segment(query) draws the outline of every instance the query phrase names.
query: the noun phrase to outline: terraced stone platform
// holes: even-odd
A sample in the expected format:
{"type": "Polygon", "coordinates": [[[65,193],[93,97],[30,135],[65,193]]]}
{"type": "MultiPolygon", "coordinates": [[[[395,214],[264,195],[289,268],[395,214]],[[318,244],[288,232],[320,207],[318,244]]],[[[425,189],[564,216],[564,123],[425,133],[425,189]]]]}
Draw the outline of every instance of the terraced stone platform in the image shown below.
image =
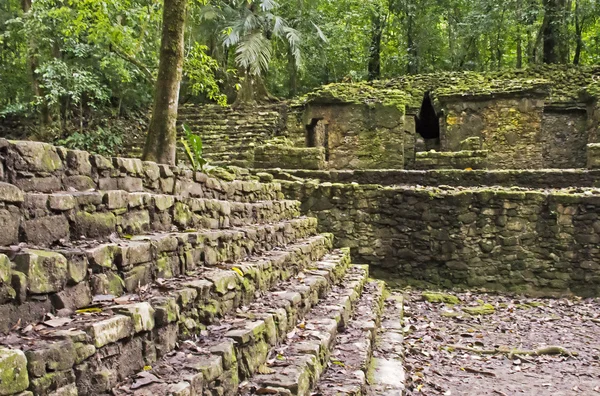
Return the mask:
{"type": "MultiPolygon", "coordinates": [[[[372,357],[377,355],[380,323],[386,318],[384,283],[370,281],[368,267],[351,264],[350,249],[333,249],[333,235],[317,233],[317,219],[300,216],[300,202],[283,199],[279,183],[260,183],[257,177],[228,181],[183,169],[130,159],[104,157],[33,142],[0,141],[0,223],[4,231],[0,235],[0,395],[244,395],[261,394],[306,395],[316,392],[325,395],[389,394],[369,384],[372,357]]],[[[397,311],[391,321],[401,321],[397,311]]]]}

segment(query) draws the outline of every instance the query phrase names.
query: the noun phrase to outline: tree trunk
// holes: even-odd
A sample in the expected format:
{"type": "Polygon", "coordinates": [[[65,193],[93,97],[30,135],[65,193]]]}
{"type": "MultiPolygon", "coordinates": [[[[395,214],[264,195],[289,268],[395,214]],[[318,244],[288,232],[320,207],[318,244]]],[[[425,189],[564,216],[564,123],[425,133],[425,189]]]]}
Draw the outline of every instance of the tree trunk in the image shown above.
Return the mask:
{"type": "Polygon", "coordinates": [[[412,13],[407,12],[407,45],[408,59],[407,70],[408,74],[418,74],[418,55],[416,45],[414,41],[414,19],[412,13]]]}
{"type": "MultiPolygon", "coordinates": [[[[30,40],[28,51],[29,53],[27,58],[29,71],[32,83],[33,92],[36,97],[40,99],[41,103],[39,108],[40,112],[40,123],[43,127],[51,124],[52,120],[50,116],[50,112],[46,101],[44,98],[44,93],[40,85],[38,76],[36,70],[38,67],[38,61],[36,53],[37,51],[36,45],[34,40],[30,40]]],[[[28,13],[31,9],[32,5],[32,0],[21,0],[22,9],[24,14],[28,13]]]]}
{"type": "Polygon", "coordinates": [[[297,93],[298,85],[298,72],[295,59],[290,48],[288,52],[288,61],[289,83],[289,97],[295,97],[297,93]]]}
{"type": "Polygon", "coordinates": [[[565,23],[563,19],[565,12],[565,0],[543,0],[544,14],[543,28],[542,32],[543,38],[543,63],[567,63],[568,52],[567,47],[567,38],[564,32],[564,27],[565,23]]]}
{"type": "Polygon", "coordinates": [[[184,35],[187,0],[164,0],[161,44],[158,77],[156,83],[152,116],[144,150],[143,159],[156,162],[174,165],[176,158],[177,131],[176,126],[180,85],[182,74],[184,55],[184,35]]]}
{"type": "Polygon", "coordinates": [[[263,76],[259,75],[252,75],[249,71],[243,72],[245,77],[241,83],[241,86],[237,94],[235,102],[232,105],[233,108],[249,107],[256,106],[259,104],[271,102],[275,102],[279,99],[271,95],[266,86],[263,76]]]}
{"type": "Polygon", "coordinates": [[[381,75],[381,43],[383,31],[383,23],[379,11],[375,10],[372,14],[371,18],[372,22],[371,41],[369,49],[368,76],[368,81],[379,79],[381,75]]]}
{"type": "Polygon", "coordinates": [[[578,65],[580,62],[581,53],[583,48],[583,42],[582,35],[585,21],[583,17],[580,16],[580,4],[579,0],[576,0],[575,5],[575,23],[576,45],[575,52],[573,62],[574,65],[578,65]]]}

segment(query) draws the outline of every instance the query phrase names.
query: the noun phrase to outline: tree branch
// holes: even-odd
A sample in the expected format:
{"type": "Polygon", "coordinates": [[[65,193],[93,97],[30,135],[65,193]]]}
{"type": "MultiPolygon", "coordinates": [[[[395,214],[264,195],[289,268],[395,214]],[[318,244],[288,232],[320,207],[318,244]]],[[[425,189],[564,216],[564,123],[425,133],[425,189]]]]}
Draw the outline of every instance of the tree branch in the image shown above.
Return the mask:
{"type": "Polygon", "coordinates": [[[155,83],[155,79],[152,73],[148,67],[138,60],[126,53],[115,45],[111,44],[109,48],[111,52],[112,52],[118,56],[122,59],[132,64],[138,68],[143,74],[145,79],[149,84],[154,85],[155,83]]]}

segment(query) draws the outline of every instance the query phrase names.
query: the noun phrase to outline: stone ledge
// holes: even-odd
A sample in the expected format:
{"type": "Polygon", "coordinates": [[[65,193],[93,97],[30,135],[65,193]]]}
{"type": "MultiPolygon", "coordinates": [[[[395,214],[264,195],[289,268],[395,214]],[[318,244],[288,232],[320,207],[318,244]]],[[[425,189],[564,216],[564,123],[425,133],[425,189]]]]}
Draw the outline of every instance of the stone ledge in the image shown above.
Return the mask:
{"type": "Polygon", "coordinates": [[[20,319],[21,325],[42,320],[46,312],[64,309],[71,311],[87,306],[91,301],[93,295],[108,294],[119,296],[125,293],[131,293],[159,279],[167,279],[190,273],[202,267],[209,269],[225,263],[238,263],[242,260],[253,255],[267,252],[277,247],[281,248],[316,233],[316,219],[300,218],[270,225],[248,226],[240,229],[162,234],[140,236],[91,247],[84,246],[55,251],[23,249],[18,250],[4,249],[4,253],[11,255],[15,264],[12,270],[11,292],[9,288],[0,308],[3,318],[1,331],[7,331],[20,319]]]}
{"type": "Polygon", "coordinates": [[[140,373],[128,379],[113,389],[115,395],[129,395],[134,389],[138,378],[146,378],[149,374],[161,379],[164,383],[150,384],[140,390],[141,394],[155,394],[165,388],[169,389],[182,387],[187,391],[186,395],[203,395],[202,390],[209,392],[221,388],[225,394],[235,394],[240,381],[254,374],[265,361],[270,348],[280,344],[304,317],[306,313],[327,293],[332,284],[338,284],[342,279],[349,264],[349,256],[347,252],[340,252],[326,256],[323,260],[311,264],[313,275],[304,276],[302,272],[281,286],[281,290],[275,290],[262,295],[259,301],[250,305],[235,317],[227,318],[216,325],[207,327],[201,340],[184,344],[174,352],[155,364],[149,373],[140,373]],[[280,298],[286,294],[289,298],[280,298]]]}
{"type": "Polygon", "coordinates": [[[248,203],[199,198],[185,198],[162,194],[144,193],[130,193],[120,190],[47,194],[39,193],[23,193],[12,185],[0,182],[0,208],[6,208],[0,212],[0,219],[12,227],[11,232],[0,235],[0,245],[11,245],[24,242],[37,246],[48,246],[85,238],[105,239],[115,232],[121,235],[134,235],[154,231],[170,231],[176,229],[183,231],[196,228],[203,229],[215,229],[269,223],[292,219],[299,216],[299,202],[287,200],[263,201],[248,203]]]}
{"type": "Polygon", "coordinates": [[[393,292],[391,296],[386,299],[383,314],[382,323],[377,335],[376,344],[367,376],[369,379],[369,387],[368,391],[374,394],[401,396],[404,392],[405,387],[403,333],[403,296],[397,292],[393,292]]]}
{"type": "Polygon", "coordinates": [[[283,350],[282,359],[288,363],[284,366],[276,365],[270,366],[270,374],[256,374],[239,394],[243,395],[250,394],[250,388],[262,389],[266,393],[274,393],[286,395],[293,395],[308,396],[323,372],[330,357],[338,330],[345,328],[348,324],[356,303],[367,280],[368,274],[368,266],[353,266],[342,282],[343,288],[334,289],[325,300],[319,303],[308,315],[302,327],[297,328],[293,337],[289,337],[279,350],[283,350]]]}
{"type": "Polygon", "coordinates": [[[2,181],[9,182],[26,191],[51,192],[70,190],[86,191],[90,189],[107,190],[125,190],[131,192],[151,191],[157,193],[177,195],[188,197],[211,198],[247,202],[262,200],[271,200],[281,198],[280,186],[276,184],[263,184],[253,180],[241,180],[225,181],[188,169],[128,158],[108,158],[98,155],[93,155],[83,151],[71,150],[44,143],[25,141],[8,141],[3,138],[0,142],[0,159],[4,166],[2,181]]]}
{"type": "Polygon", "coordinates": [[[343,332],[337,334],[336,345],[331,354],[331,359],[327,366],[323,376],[319,379],[316,391],[319,395],[327,396],[358,395],[366,394],[367,380],[367,373],[373,350],[377,331],[380,325],[384,301],[384,294],[385,284],[380,281],[374,281],[366,284],[362,295],[356,306],[354,315],[350,323],[343,332]]]}
{"type": "MultiPolygon", "coordinates": [[[[207,328],[202,327],[230,313],[243,304],[247,304],[255,298],[255,291],[263,293],[275,283],[287,279],[289,268],[321,268],[320,262],[313,263],[313,257],[320,258],[324,253],[328,243],[326,238],[313,238],[312,240],[288,247],[285,256],[277,255],[266,267],[263,259],[245,264],[243,278],[237,271],[218,270],[235,284],[235,289],[227,288],[227,294],[220,293],[219,282],[214,275],[204,274],[205,282],[201,282],[202,273],[190,278],[192,282],[180,279],[160,284],[141,294],[129,304],[123,298],[118,306],[106,305],[102,314],[91,313],[80,315],[74,321],[59,327],[36,330],[27,334],[26,351],[32,392],[42,394],[52,388],[74,382],[73,373],[76,377],[80,395],[101,393],[107,391],[112,381],[122,379],[154,361],[174,348],[177,340],[184,340],[207,329],[218,339],[226,335],[222,324],[207,328]],[[122,359],[131,359],[126,367],[121,366],[122,359]],[[212,311],[212,315],[207,316],[200,314],[202,310],[212,311]],[[210,308],[216,305],[219,309],[215,312],[210,308]],[[238,295],[229,303],[233,293],[238,295]],[[110,381],[98,381],[104,377],[110,381]],[[269,278],[269,283],[260,281],[269,278]]],[[[346,267],[349,260],[348,251],[327,256],[322,267],[334,280],[336,271],[328,265],[330,261],[335,261],[337,266],[346,267]]],[[[300,307],[310,301],[311,293],[307,293],[295,304],[290,305],[292,312],[300,312],[300,307]]],[[[11,345],[21,346],[18,335],[3,339],[11,345]]],[[[253,311],[256,315],[264,314],[264,305],[259,303],[253,311]]],[[[326,281],[311,284],[310,289],[317,292],[326,281]]],[[[259,332],[250,331],[250,336],[266,331],[266,327],[259,332]]],[[[301,288],[301,281],[295,280],[295,288],[301,288]]],[[[231,320],[230,326],[238,326],[237,320],[231,320]]],[[[277,301],[274,297],[265,297],[273,303],[277,301]]]]}

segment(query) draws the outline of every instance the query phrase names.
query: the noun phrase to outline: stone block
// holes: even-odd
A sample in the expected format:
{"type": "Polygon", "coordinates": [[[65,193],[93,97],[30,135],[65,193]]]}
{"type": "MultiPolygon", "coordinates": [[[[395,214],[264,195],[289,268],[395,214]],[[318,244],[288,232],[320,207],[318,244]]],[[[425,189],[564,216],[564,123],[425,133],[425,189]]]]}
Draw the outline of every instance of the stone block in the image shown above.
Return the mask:
{"type": "Polygon", "coordinates": [[[74,198],[71,194],[58,193],[52,194],[48,197],[48,204],[50,209],[60,211],[67,211],[72,209],[76,206],[76,202],[74,198]]]}
{"type": "Polygon", "coordinates": [[[123,295],[123,290],[125,285],[123,280],[116,272],[108,270],[104,273],[98,274],[93,274],[90,278],[90,283],[93,295],[102,294],[111,294],[117,296],[123,295]]]}
{"type": "Polygon", "coordinates": [[[29,380],[27,366],[27,360],[24,353],[19,350],[14,350],[2,347],[0,347],[0,395],[12,395],[26,390],[29,385],[29,380]]]}
{"type": "Polygon", "coordinates": [[[132,320],[130,317],[122,315],[115,315],[113,317],[93,323],[85,329],[86,332],[92,339],[96,348],[100,348],[106,345],[128,337],[132,335],[134,329],[132,320]]]}
{"type": "Polygon", "coordinates": [[[129,192],[139,192],[143,191],[143,179],[136,177],[125,176],[127,177],[117,178],[117,188],[129,192]]]}
{"type": "Polygon", "coordinates": [[[0,254],[0,283],[9,284],[11,283],[11,263],[9,257],[4,254],[0,254]]]}
{"type": "Polygon", "coordinates": [[[104,194],[103,201],[107,206],[108,209],[112,210],[116,209],[127,208],[128,204],[128,193],[125,191],[116,190],[112,191],[108,191],[104,194]]]}
{"type": "Polygon", "coordinates": [[[26,275],[29,292],[33,294],[43,294],[61,291],[67,282],[69,277],[68,272],[68,266],[66,258],[60,254],[46,251],[26,249],[14,257],[15,268],[26,275]]]}
{"type": "Polygon", "coordinates": [[[130,234],[135,235],[142,234],[150,230],[150,218],[149,214],[147,210],[138,210],[136,211],[130,211],[124,214],[121,221],[122,232],[126,234],[130,234]]]}
{"type": "Polygon", "coordinates": [[[162,211],[166,210],[174,205],[174,197],[170,195],[156,195],[154,196],[153,197],[153,204],[158,211],[162,211]]]}
{"type": "Polygon", "coordinates": [[[147,285],[151,283],[153,279],[152,272],[152,268],[151,264],[142,264],[144,265],[139,265],[128,271],[124,273],[124,288],[126,291],[131,293],[136,291],[140,287],[147,285]]]}
{"type": "Polygon", "coordinates": [[[11,203],[20,203],[24,201],[24,194],[20,189],[13,185],[8,183],[0,182],[0,201],[11,203]]]}
{"type": "Polygon", "coordinates": [[[47,176],[43,177],[19,177],[14,181],[14,185],[24,191],[28,191],[43,192],[47,193],[56,191],[60,191],[62,188],[62,182],[58,177],[54,176],[47,176]]]}
{"type": "Polygon", "coordinates": [[[73,230],[73,237],[78,238],[82,236],[89,238],[96,238],[105,237],[116,231],[117,219],[113,213],[102,213],[104,212],[89,213],[84,211],[80,211],[72,216],[73,230]]]}
{"type": "Polygon", "coordinates": [[[591,143],[587,145],[587,169],[600,169],[600,143],[591,143]]]}
{"type": "Polygon", "coordinates": [[[68,287],[58,293],[51,295],[52,305],[58,310],[63,309],[67,309],[72,311],[89,306],[92,302],[92,297],[90,285],[86,282],[81,282],[74,286],[68,287]]]}
{"type": "Polygon", "coordinates": [[[12,141],[11,147],[15,156],[13,165],[15,170],[22,170],[30,172],[45,172],[50,173],[63,169],[63,163],[56,148],[49,144],[39,142],[27,141],[12,141]]]}
{"type": "Polygon", "coordinates": [[[63,177],[62,182],[64,186],[64,189],[73,189],[79,191],[85,191],[97,188],[96,187],[96,183],[89,176],[79,175],[75,175],[71,176],[67,176],[63,177]]]}
{"type": "Polygon", "coordinates": [[[138,333],[144,331],[150,331],[154,329],[155,323],[154,317],[155,311],[149,303],[145,302],[132,304],[112,306],[111,309],[115,312],[130,317],[132,321],[135,333],[138,333]]]}
{"type": "Polygon", "coordinates": [[[21,218],[19,214],[10,211],[6,209],[0,209],[0,227],[3,231],[0,235],[0,246],[7,246],[17,244],[19,241],[18,235],[19,231],[21,218]]]}
{"type": "Polygon", "coordinates": [[[89,263],[93,267],[100,267],[93,270],[104,268],[111,269],[116,269],[116,258],[121,252],[120,248],[115,244],[104,244],[102,245],[88,249],[86,253],[89,263]]]}
{"type": "Polygon", "coordinates": [[[79,150],[68,150],[66,156],[66,163],[69,173],[74,174],[89,176],[91,175],[92,167],[90,160],[90,155],[88,152],[79,150]]]}
{"type": "Polygon", "coordinates": [[[43,377],[47,372],[68,370],[72,368],[75,362],[75,347],[71,340],[52,342],[51,341],[36,344],[33,348],[25,352],[27,358],[29,373],[34,377],[43,377]]]}
{"type": "Polygon", "coordinates": [[[69,240],[70,236],[70,226],[67,218],[63,215],[59,215],[55,216],[47,216],[24,221],[23,224],[23,230],[26,241],[34,245],[39,245],[48,246],[60,241],[61,240],[69,240]]]}

